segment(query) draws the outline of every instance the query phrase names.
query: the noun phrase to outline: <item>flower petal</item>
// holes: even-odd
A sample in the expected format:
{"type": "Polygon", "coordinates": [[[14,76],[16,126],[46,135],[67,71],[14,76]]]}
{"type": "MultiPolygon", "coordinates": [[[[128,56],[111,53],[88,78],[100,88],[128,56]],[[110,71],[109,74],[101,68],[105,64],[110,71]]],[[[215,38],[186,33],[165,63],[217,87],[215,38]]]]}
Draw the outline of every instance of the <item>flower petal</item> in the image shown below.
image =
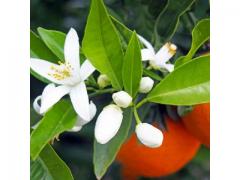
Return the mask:
{"type": "Polygon", "coordinates": [[[77,122],[76,123],[74,127],[70,130],[68,131],[73,132],[77,132],[81,130],[83,125],[84,125],[90,122],[94,117],[97,111],[96,105],[91,101],[89,106],[90,108],[90,121],[86,121],[80,117],[78,116],[77,122]]]}
{"type": "Polygon", "coordinates": [[[142,61],[153,60],[154,60],[155,55],[151,50],[144,48],[146,49],[142,49],[141,52],[142,61]]]}
{"type": "Polygon", "coordinates": [[[75,126],[71,129],[67,131],[72,132],[77,132],[81,130],[82,128],[82,126],[75,126]]]}
{"type": "Polygon", "coordinates": [[[82,126],[88,123],[93,119],[96,114],[97,110],[96,105],[91,101],[89,105],[90,111],[90,120],[88,121],[85,120],[80,117],[79,116],[75,125],[76,126],[82,126]]]}
{"type": "Polygon", "coordinates": [[[95,70],[95,68],[90,62],[88,59],[86,59],[81,66],[80,71],[80,76],[82,81],[86,80],[95,70]]]}
{"type": "Polygon", "coordinates": [[[74,108],[77,113],[80,117],[86,121],[89,121],[90,119],[90,115],[89,100],[85,83],[83,82],[81,82],[71,90],[70,95],[71,100],[74,108]]]}
{"type": "Polygon", "coordinates": [[[79,71],[80,67],[80,60],[79,56],[80,50],[79,41],[77,33],[73,28],[71,28],[66,36],[64,47],[64,50],[65,62],[68,62],[72,67],[74,71],[79,71]]]}
{"type": "Polygon", "coordinates": [[[160,66],[162,67],[168,71],[168,72],[172,72],[174,69],[174,65],[172,64],[164,64],[160,66]]]}
{"type": "Polygon", "coordinates": [[[158,62],[159,61],[161,63],[165,63],[170,60],[171,57],[175,55],[177,48],[174,44],[168,43],[166,43],[156,54],[156,56],[155,56],[158,62]]]}
{"type": "Polygon", "coordinates": [[[40,112],[41,105],[40,107],[39,103],[39,99],[40,101],[42,96],[40,95],[41,96],[37,96],[34,101],[33,103],[33,107],[36,112],[41,115],[42,115],[40,112]]]}
{"type": "Polygon", "coordinates": [[[155,53],[154,49],[150,42],[146,40],[146,39],[139,35],[138,36],[139,40],[150,50],[154,53],[155,53]]]}
{"type": "Polygon", "coordinates": [[[62,85],[62,86],[55,87],[55,85],[53,84],[48,84],[43,91],[41,100],[41,104],[40,113],[43,114],[51,107],[61,99],[62,97],[70,92],[71,88],[67,86],[62,85]]]}
{"type": "Polygon", "coordinates": [[[95,137],[98,143],[103,144],[105,144],[113,138],[117,133],[121,125],[123,117],[122,110],[116,105],[112,104],[107,106],[106,106],[99,115],[96,122],[95,131],[95,137]]]}
{"type": "Polygon", "coordinates": [[[55,78],[49,75],[50,72],[51,74],[51,67],[55,66],[59,66],[55,64],[47,61],[35,58],[31,58],[31,65],[30,65],[32,70],[36,72],[38,74],[54,83],[59,84],[63,84],[63,81],[55,79],[55,78]]]}

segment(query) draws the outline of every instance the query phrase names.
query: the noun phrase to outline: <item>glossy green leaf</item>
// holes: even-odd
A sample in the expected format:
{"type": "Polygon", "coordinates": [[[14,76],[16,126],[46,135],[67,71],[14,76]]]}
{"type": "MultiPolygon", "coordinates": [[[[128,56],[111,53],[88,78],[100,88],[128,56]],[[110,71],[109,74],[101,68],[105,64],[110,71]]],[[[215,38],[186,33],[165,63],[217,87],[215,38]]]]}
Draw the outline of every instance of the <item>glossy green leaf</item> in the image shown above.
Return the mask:
{"type": "Polygon", "coordinates": [[[143,73],[145,76],[149,76],[149,77],[158,81],[161,81],[162,79],[162,77],[161,77],[157,74],[152,71],[147,69],[143,69],[143,73]]]}
{"type": "Polygon", "coordinates": [[[102,0],[92,0],[90,12],[88,18],[82,45],[83,47],[83,51],[86,56],[97,69],[103,74],[107,75],[111,81],[113,86],[118,89],[121,89],[123,84],[122,81],[122,74],[123,52],[121,46],[120,37],[119,39],[117,31],[115,28],[110,18],[104,5],[102,0]]]}
{"type": "Polygon", "coordinates": [[[127,138],[129,130],[131,125],[132,119],[132,109],[130,108],[128,108],[124,110],[124,111],[122,123],[120,129],[115,137],[106,144],[103,145],[96,142],[96,140],[95,139],[94,146],[94,171],[97,178],[100,179],[104,175],[108,168],[114,160],[121,146],[127,138]]]}
{"type": "Polygon", "coordinates": [[[209,102],[210,96],[210,88],[209,90],[210,82],[210,56],[202,56],[197,58],[196,58],[189,62],[183,65],[176,69],[171,73],[155,87],[147,97],[148,101],[157,103],[175,105],[191,105],[204,103],[209,102]]]}
{"type": "Polygon", "coordinates": [[[30,144],[31,148],[30,152],[32,159],[36,159],[39,154],[46,144],[57,135],[61,133],[66,130],[71,129],[74,125],[76,121],[77,116],[70,102],[65,100],[61,100],[50,109],[41,120],[39,124],[36,129],[32,132],[31,137],[30,144]]]}
{"type": "Polygon", "coordinates": [[[124,43],[127,45],[130,40],[132,35],[132,31],[119,21],[115,18],[112,16],[110,16],[112,21],[114,24],[116,28],[119,33],[120,37],[122,37],[121,39],[123,42],[124,43]]]}
{"type": "Polygon", "coordinates": [[[194,28],[192,32],[192,41],[191,48],[187,55],[179,58],[179,60],[178,58],[175,64],[175,67],[177,67],[191,60],[194,55],[201,46],[209,39],[210,35],[210,21],[209,19],[206,19],[199,21],[195,27],[194,28]]]}
{"type": "Polygon", "coordinates": [[[48,144],[47,144],[42,151],[37,159],[34,161],[31,160],[30,179],[33,180],[73,180],[73,177],[70,170],[64,162],[60,158],[56,153],[52,147],[48,144]]]}
{"type": "Polygon", "coordinates": [[[171,38],[175,32],[179,23],[179,19],[190,7],[195,1],[196,0],[183,0],[179,1],[173,0],[168,0],[168,2],[166,6],[162,12],[159,15],[156,21],[154,29],[155,33],[157,33],[159,36],[162,43],[163,43],[171,39],[171,38]]]}
{"type": "Polygon", "coordinates": [[[49,49],[62,61],[64,61],[64,44],[66,35],[60,31],[48,30],[40,27],[37,29],[39,34],[41,38],[49,49]]]}
{"type": "Polygon", "coordinates": [[[136,32],[133,32],[132,36],[127,48],[124,58],[122,73],[123,83],[125,91],[129,93],[132,97],[136,97],[135,96],[138,91],[140,82],[142,75],[142,69],[141,52],[137,35],[136,36],[136,32]]]}

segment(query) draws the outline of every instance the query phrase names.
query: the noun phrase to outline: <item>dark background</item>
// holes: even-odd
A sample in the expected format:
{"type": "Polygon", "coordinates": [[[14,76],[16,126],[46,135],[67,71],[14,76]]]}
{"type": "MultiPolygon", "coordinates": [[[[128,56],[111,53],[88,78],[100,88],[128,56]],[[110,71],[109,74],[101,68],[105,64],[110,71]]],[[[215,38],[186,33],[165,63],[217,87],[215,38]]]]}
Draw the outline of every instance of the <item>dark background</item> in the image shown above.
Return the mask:
{"type": "MultiPolygon", "coordinates": [[[[31,29],[35,32],[37,27],[43,27],[47,29],[51,29],[61,31],[67,33],[70,27],[74,27],[78,32],[80,40],[82,39],[84,29],[89,9],[90,0],[31,0],[31,29]]],[[[93,151],[92,144],[94,139],[93,134],[94,122],[91,122],[78,133],[65,133],[60,135],[60,142],[55,142],[54,147],[60,156],[68,165],[71,169],[76,180],[94,180],[95,178],[93,171],[92,158],[93,151]]],[[[150,40],[153,38],[153,31],[154,23],[158,15],[161,11],[161,7],[165,0],[105,0],[105,4],[106,4],[110,13],[131,29],[135,29],[141,35],[150,40]]],[[[180,22],[177,31],[172,40],[178,47],[178,53],[175,58],[189,51],[191,43],[191,32],[195,24],[201,19],[209,17],[209,0],[196,0],[192,7],[180,18],[180,22]]],[[[195,158],[185,167],[176,174],[166,177],[157,179],[172,180],[202,180],[209,179],[209,163],[210,153],[208,149],[202,147],[195,158]]],[[[31,100],[40,95],[45,85],[41,82],[31,76],[31,100]]],[[[116,180],[121,179],[120,171],[121,167],[118,163],[114,163],[109,169],[104,179],[109,180],[113,179],[116,180]]],[[[205,45],[198,53],[203,53],[208,51],[209,47],[205,45]]],[[[31,120],[40,119],[32,110],[31,115],[31,120]]],[[[101,102],[100,98],[97,102],[101,102]]]]}

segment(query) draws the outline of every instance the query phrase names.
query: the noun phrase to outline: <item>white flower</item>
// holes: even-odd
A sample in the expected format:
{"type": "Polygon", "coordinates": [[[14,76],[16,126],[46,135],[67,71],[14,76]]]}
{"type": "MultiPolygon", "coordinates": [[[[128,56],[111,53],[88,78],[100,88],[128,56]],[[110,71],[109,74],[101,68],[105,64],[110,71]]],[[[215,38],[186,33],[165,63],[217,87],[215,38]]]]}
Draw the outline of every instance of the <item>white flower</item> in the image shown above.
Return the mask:
{"type": "Polygon", "coordinates": [[[154,84],[154,82],[151,78],[147,77],[142,77],[141,82],[140,80],[139,92],[144,93],[148,93],[152,88],[154,84]]]}
{"type": "Polygon", "coordinates": [[[175,54],[177,49],[176,45],[169,43],[169,42],[167,43],[156,53],[152,45],[146,39],[139,35],[138,36],[139,39],[147,48],[142,49],[141,52],[142,57],[142,61],[146,61],[149,60],[151,66],[155,69],[163,69],[168,71],[171,72],[174,70],[174,65],[170,64],[167,63],[171,57],[175,54]]]}
{"type": "Polygon", "coordinates": [[[138,138],[141,142],[142,143],[147,146],[152,148],[156,148],[160,146],[162,143],[163,139],[163,135],[161,131],[153,126],[147,123],[139,123],[136,127],[136,131],[135,129],[138,138]]]}
{"type": "Polygon", "coordinates": [[[103,144],[105,144],[109,141],[115,136],[118,131],[120,127],[122,122],[123,116],[121,108],[116,105],[112,104],[107,106],[106,106],[99,115],[96,122],[95,129],[95,137],[98,143],[103,144]]]}
{"type": "Polygon", "coordinates": [[[100,88],[104,88],[109,85],[110,85],[111,81],[110,80],[107,76],[108,75],[102,74],[98,77],[97,82],[100,88]]]}
{"type": "MultiPolygon", "coordinates": [[[[47,85],[43,91],[41,98],[41,107],[39,107],[38,112],[43,115],[47,110],[60,100],[64,95],[69,94],[72,103],[75,110],[81,119],[87,122],[91,121],[90,106],[86,86],[84,82],[95,70],[91,63],[86,59],[80,68],[79,47],[79,42],[77,34],[75,30],[71,28],[67,35],[65,40],[64,49],[65,63],[59,62],[59,64],[55,64],[44,60],[35,58],[31,58],[31,69],[40,75],[53,82],[52,84],[47,85]],[[60,85],[56,87],[53,83],[60,85]]],[[[38,96],[38,101],[40,98],[38,96]]]]}
{"type": "Polygon", "coordinates": [[[132,98],[127,92],[123,91],[119,91],[119,92],[114,93],[112,96],[113,101],[117,104],[116,105],[120,106],[118,107],[127,108],[132,102],[132,98]]]}

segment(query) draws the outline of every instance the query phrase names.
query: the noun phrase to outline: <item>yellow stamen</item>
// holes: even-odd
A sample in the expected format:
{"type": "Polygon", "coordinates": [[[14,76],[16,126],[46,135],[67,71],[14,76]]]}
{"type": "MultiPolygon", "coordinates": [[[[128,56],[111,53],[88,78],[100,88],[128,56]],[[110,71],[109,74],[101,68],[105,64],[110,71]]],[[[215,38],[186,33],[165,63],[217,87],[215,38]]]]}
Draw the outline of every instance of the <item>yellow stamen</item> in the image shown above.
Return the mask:
{"type": "Polygon", "coordinates": [[[58,64],[61,66],[54,66],[54,65],[49,68],[53,71],[54,71],[53,73],[49,73],[47,74],[58,80],[62,80],[67,78],[71,76],[72,75],[71,72],[73,69],[71,65],[69,64],[71,63],[66,62],[64,63],[60,61],[58,61],[58,64]]]}
{"type": "Polygon", "coordinates": [[[177,47],[177,46],[169,42],[167,43],[166,44],[166,45],[168,49],[170,54],[173,55],[176,53],[177,47]]]}

